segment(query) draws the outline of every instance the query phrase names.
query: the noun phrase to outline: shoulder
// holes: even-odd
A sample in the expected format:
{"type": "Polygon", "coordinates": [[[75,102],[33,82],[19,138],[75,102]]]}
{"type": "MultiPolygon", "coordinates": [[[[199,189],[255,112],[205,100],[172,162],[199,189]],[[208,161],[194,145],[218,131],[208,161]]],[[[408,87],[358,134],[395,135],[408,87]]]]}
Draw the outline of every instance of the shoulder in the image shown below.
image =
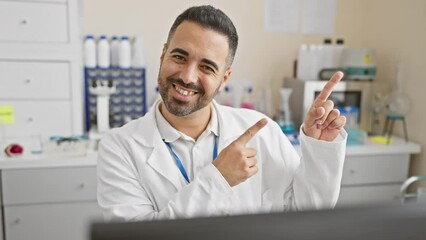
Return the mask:
{"type": "Polygon", "coordinates": [[[260,112],[254,110],[241,108],[234,108],[226,106],[217,105],[217,109],[219,121],[221,123],[229,129],[231,129],[235,131],[240,130],[238,131],[243,132],[263,118],[267,118],[268,122],[264,129],[268,129],[261,132],[269,133],[277,130],[277,126],[279,128],[275,121],[274,121],[266,115],[260,112]]]}

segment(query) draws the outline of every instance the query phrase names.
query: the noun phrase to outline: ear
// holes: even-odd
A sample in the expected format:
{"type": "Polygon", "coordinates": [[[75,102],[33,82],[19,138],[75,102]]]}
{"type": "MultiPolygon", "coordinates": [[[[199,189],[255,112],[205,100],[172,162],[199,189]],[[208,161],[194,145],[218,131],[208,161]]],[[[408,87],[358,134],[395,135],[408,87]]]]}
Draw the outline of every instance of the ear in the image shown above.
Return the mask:
{"type": "Polygon", "coordinates": [[[166,42],[163,46],[163,48],[162,53],[160,57],[161,62],[163,62],[165,54],[166,54],[168,47],[167,43],[166,42]]]}
{"type": "Polygon", "coordinates": [[[230,68],[228,68],[225,72],[225,73],[223,77],[223,79],[220,86],[219,91],[220,93],[223,90],[227,83],[230,78],[230,77],[232,73],[232,69],[230,68]]]}

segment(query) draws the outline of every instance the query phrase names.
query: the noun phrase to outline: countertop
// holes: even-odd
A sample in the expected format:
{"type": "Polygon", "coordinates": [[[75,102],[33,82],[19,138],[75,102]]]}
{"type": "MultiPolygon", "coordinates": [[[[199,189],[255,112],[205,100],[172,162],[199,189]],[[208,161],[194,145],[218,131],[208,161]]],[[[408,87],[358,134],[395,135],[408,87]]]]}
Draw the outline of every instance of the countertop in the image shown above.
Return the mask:
{"type": "MultiPolygon", "coordinates": [[[[0,156],[0,170],[7,169],[41,168],[70,167],[79,167],[96,166],[97,156],[97,152],[91,151],[83,156],[51,156],[47,157],[42,155],[38,155],[17,157],[10,157],[0,156]]],[[[393,142],[388,145],[384,144],[372,143],[371,141],[364,145],[351,146],[347,146],[346,156],[381,155],[398,154],[416,154],[421,152],[421,145],[411,142],[405,142],[405,140],[400,138],[393,138],[393,142]]],[[[296,150],[300,151],[300,146],[295,146],[296,150]]]]}

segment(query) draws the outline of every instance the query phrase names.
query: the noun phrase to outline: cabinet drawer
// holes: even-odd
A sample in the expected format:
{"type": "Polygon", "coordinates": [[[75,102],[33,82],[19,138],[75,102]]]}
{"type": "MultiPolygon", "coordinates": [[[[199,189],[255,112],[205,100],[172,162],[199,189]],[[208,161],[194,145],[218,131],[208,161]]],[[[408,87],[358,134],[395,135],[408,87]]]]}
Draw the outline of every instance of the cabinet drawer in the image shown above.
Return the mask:
{"type": "Polygon", "coordinates": [[[409,163],[409,154],[397,154],[393,155],[367,156],[347,157],[345,161],[343,171],[342,186],[358,184],[388,183],[402,183],[407,178],[409,163]]]}
{"type": "Polygon", "coordinates": [[[69,63],[65,62],[49,62],[27,61],[0,61],[0,72],[2,75],[0,79],[0,99],[70,99],[70,74],[69,63]]]}
{"type": "Polygon", "coordinates": [[[96,202],[96,167],[70,168],[54,168],[30,169],[6,170],[2,171],[3,199],[3,204],[7,206],[34,203],[49,203],[60,202],[83,201],[91,200],[96,202]]]}
{"type": "Polygon", "coordinates": [[[90,240],[90,227],[92,222],[98,222],[102,221],[101,211],[96,202],[80,202],[78,203],[52,204],[26,205],[20,206],[4,207],[4,213],[5,239],[10,240],[71,240],[90,240]]]}
{"type": "Polygon", "coordinates": [[[389,185],[375,185],[369,186],[347,187],[342,187],[340,193],[339,199],[337,203],[338,208],[340,206],[363,205],[370,204],[374,205],[392,203],[401,201],[400,184],[393,184],[389,185]]]}
{"type": "Polygon", "coordinates": [[[41,134],[45,136],[54,135],[72,135],[71,101],[55,101],[57,102],[49,101],[1,101],[1,105],[9,105],[14,107],[14,117],[15,119],[14,124],[3,125],[4,135],[7,136],[18,136],[39,135],[41,134]]]}
{"type": "Polygon", "coordinates": [[[45,43],[67,43],[69,38],[68,33],[67,5],[62,3],[34,2],[6,1],[0,1],[0,41],[13,41],[22,42],[45,43]]]}

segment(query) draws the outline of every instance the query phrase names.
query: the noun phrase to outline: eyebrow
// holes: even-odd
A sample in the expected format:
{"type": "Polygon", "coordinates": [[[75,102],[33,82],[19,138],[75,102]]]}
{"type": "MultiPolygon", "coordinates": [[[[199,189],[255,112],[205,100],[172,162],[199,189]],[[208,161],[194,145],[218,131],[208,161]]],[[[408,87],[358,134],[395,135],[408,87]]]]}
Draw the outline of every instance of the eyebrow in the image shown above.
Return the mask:
{"type": "MultiPolygon", "coordinates": [[[[209,59],[205,58],[204,57],[201,61],[212,66],[217,72],[219,69],[218,65],[213,61],[209,59]]],[[[173,53],[179,53],[186,56],[189,56],[189,54],[186,50],[179,48],[175,48],[170,52],[173,53]]]]}

